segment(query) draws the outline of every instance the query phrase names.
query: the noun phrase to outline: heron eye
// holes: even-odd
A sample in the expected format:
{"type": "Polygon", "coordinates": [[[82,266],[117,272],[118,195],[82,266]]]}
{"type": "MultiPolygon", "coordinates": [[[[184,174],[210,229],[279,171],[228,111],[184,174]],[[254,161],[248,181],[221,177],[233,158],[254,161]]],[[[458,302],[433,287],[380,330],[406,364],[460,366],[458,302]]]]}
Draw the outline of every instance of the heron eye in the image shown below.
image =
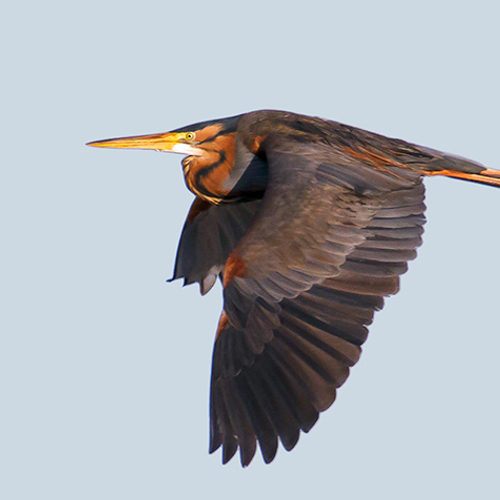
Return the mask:
{"type": "Polygon", "coordinates": [[[195,138],[195,134],[192,132],[188,132],[187,134],[186,132],[185,138],[190,141],[194,139],[195,138]]]}

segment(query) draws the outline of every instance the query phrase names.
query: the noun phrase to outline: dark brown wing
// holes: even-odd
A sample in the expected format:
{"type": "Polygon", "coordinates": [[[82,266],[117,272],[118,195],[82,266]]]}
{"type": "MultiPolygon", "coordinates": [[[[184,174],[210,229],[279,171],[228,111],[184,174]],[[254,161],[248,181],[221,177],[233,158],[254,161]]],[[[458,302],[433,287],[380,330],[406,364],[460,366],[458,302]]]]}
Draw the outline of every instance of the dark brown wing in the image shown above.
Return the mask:
{"type": "Polygon", "coordinates": [[[235,204],[213,205],[197,197],[193,202],[181,235],[177,253],[173,276],[170,281],[183,277],[185,286],[198,281],[203,296],[211,289],[217,277],[224,267],[230,253],[237,245],[251,225],[260,204],[262,200],[256,200],[235,204]]]}
{"type": "Polygon", "coordinates": [[[306,432],[315,424],[319,413],[329,407],[335,399],[336,390],[347,378],[350,368],[358,359],[374,313],[383,306],[383,297],[396,292],[400,286],[398,276],[407,269],[407,261],[415,257],[424,221],[424,190],[418,172],[402,167],[382,165],[378,168],[358,157],[337,153],[326,147],[295,144],[291,154],[289,139],[282,144],[278,138],[266,143],[266,156],[269,167],[269,185],[251,228],[228,258],[224,271],[224,305],[213,355],[210,412],[211,418],[211,453],[223,445],[223,463],[227,462],[240,447],[242,465],[247,465],[253,458],[258,441],[266,463],[274,459],[279,437],[287,451],[295,446],[301,429],[306,432]]]}

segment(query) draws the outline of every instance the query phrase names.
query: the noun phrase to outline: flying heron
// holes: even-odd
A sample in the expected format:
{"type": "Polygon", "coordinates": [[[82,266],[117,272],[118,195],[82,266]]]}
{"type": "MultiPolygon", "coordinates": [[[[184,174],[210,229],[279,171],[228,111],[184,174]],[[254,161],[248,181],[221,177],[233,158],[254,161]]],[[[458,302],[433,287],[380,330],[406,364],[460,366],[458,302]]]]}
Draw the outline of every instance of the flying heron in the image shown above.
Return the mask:
{"type": "Polygon", "coordinates": [[[242,466],[249,465],[259,444],[265,463],[273,461],[280,441],[287,451],[295,447],[301,430],[307,433],[336,397],[336,391],[347,379],[350,367],[357,362],[375,312],[383,308],[384,298],[399,291],[399,276],[407,270],[407,262],[415,258],[425,223],[423,177],[439,175],[500,187],[500,172],[466,159],[323,119],[279,111],[264,110],[195,124],[166,133],[96,141],[89,146],[169,151],[184,154],[182,165],[187,186],[196,196],[189,212],[179,244],[173,278],[184,278],[184,284],[198,282],[203,296],[212,288],[218,276],[222,282],[224,303],[217,330],[213,354],[210,403],[210,453],[223,446],[222,461],[227,464],[239,447],[242,466]]]}

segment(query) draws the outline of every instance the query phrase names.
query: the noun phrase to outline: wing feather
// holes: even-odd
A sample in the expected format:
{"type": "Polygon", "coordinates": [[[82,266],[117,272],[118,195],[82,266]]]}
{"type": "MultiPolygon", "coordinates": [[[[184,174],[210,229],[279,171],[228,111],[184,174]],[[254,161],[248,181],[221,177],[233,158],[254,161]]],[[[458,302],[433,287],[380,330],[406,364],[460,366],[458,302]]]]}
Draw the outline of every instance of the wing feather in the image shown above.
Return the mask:
{"type": "Polygon", "coordinates": [[[249,465],[258,442],[265,461],[269,462],[276,454],[278,437],[288,451],[298,442],[300,431],[308,432],[322,412],[334,402],[337,390],[346,380],[350,369],[358,360],[375,312],[383,307],[384,297],[399,290],[399,275],[406,271],[408,261],[416,256],[415,250],[420,244],[424,221],[424,189],[419,176],[405,171],[404,176],[385,170],[373,172],[357,160],[338,156],[325,163],[323,154],[309,155],[300,150],[294,154],[284,151],[279,142],[275,142],[265,151],[269,167],[269,185],[250,226],[227,257],[239,266],[224,269],[224,312],[228,321],[216,339],[212,369],[211,428],[211,451],[223,446],[223,460],[234,453],[234,435],[240,450],[242,465],[249,465]],[[235,433],[229,440],[225,451],[228,428],[235,433]],[[236,411],[231,405],[241,405],[236,411]]]}
{"type": "Polygon", "coordinates": [[[210,205],[197,197],[194,201],[181,235],[174,270],[174,275],[170,281],[180,278],[184,278],[186,284],[199,282],[202,294],[206,294],[212,287],[225,264],[230,253],[237,245],[243,236],[248,230],[259,208],[261,200],[255,200],[236,204],[210,205]]]}

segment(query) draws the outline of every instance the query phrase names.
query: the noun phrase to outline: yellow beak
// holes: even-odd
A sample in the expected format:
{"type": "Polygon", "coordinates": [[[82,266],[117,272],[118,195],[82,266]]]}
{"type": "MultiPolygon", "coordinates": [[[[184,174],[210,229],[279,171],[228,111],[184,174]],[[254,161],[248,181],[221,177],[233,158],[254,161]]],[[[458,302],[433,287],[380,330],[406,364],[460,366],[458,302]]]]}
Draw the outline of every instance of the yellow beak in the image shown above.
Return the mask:
{"type": "Polygon", "coordinates": [[[196,154],[196,148],[190,145],[186,141],[186,133],[164,133],[162,134],[157,134],[137,136],[109,139],[91,142],[87,143],[88,146],[108,148],[142,149],[146,150],[171,151],[186,154],[196,154]]]}

